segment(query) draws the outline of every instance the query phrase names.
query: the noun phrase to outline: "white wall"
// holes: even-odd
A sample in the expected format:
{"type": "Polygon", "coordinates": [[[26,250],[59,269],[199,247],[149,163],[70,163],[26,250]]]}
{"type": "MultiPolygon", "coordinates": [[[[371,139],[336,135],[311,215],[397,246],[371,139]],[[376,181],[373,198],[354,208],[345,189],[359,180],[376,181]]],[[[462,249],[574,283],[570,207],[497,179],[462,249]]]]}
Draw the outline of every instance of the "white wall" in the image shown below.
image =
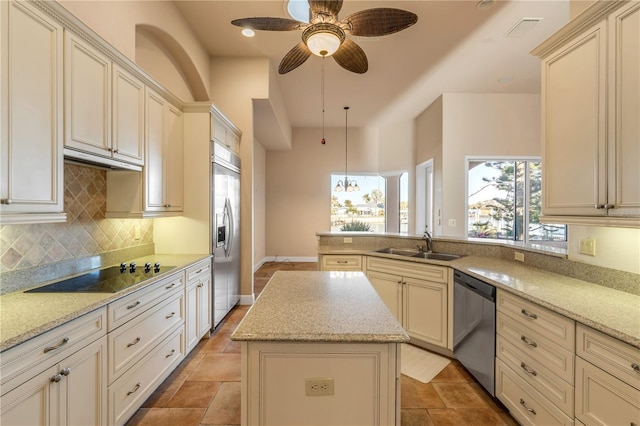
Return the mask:
{"type": "Polygon", "coordinates": [[[540,95],[534,94],[444,94],[443,99],[442,214],[442,235],[462,237],[466,236],[465,222],[466,218],[466,188],[465,156],[541,156],[540,95]],[[449,219],[456,220],[456,226],[449,226],[449,219]]]}

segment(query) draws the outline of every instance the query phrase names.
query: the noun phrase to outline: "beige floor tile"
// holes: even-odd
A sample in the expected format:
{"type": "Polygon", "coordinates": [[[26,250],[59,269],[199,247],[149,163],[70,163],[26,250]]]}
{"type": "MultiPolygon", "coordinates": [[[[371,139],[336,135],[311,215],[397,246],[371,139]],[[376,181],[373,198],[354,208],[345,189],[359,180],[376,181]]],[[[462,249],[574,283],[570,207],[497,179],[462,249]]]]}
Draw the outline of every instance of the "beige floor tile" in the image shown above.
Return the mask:
{"type": "Polygon", "coordinates": [[[183,426],[199,426],[205,412],[205,408],[146,408],[137,411],[127,424],[127,426],[174,426],[178,425],[183,426]]]}
{"type": "Polygon", "coordinates": [[[423,383],[405,375],[401,375],[401,408],[444,408],[445,404],[439,396],[431,383],[423,383]]]}
{"type": "Polygon", "coordinates": [[[161,407],[165,407],[168,402],[180,388],[188,376],[190,372],[177,369],[169,375],[169,376],[152,394],[142,405],[143,408],[161,407]]]}
{"type": "Polygon", "coordinates": [[[187,408],[207,408],[218,391],[221,385],[221,382],[206,382],[186,381],[168,402],[166,407],[187,408]]]}
{"type": "Polygon", "coordinates": [[[240,424],[240,405],[241,391],[239,382],[228,382],[222,384],[220,388],[207,410],[201,422],[204,425],[236,425],[240,424]]]}
{"type": "Polygon", "coordinates": [[[442,383],[432,383],[435,390],[446,406],[448,408],[489,408],[485,401],[479,397],[469,383],[442,383]]]}
{"type": "Polygon", "coordinates": [[[426,409],[401,409],[401,426],[433,426],[433,423],[426,409]]]}
{"type": "Polygon", "coordinates": [[[220,382],[235,381],[240,381],[240,376],[241,372],[240,365],[240,354],[206,354],[204,358],[189,376],[186,381],[216,381],[220,382]]]}

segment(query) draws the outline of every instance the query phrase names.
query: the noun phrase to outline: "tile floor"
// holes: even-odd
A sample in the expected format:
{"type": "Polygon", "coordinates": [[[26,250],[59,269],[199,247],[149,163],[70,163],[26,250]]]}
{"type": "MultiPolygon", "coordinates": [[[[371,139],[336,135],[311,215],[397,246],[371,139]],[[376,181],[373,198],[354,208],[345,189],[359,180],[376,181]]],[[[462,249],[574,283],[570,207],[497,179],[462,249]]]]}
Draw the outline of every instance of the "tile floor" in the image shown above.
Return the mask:
{"type": "MultiPolygon", "coordinates": [[[[239,344],[230,340],[230,335],[248,310],[249,306],[237,306],[223,321],[209,339],[203,339],[178,367],[149,398],[128,422],[128,426],[152,425],[157,426],[240,425],[240,355],[239,344]]],[[[490,397],[456,360],[450,364],[429,383],[425,384],[403,375],[401,381],[402,426],[456,425],[483,426],[514,426],[518,424],[496,400],[490,397]]],[[[294,263],[286,262],[270,262],[262,266],[253,276],[256,296],[260,293],[273,273],[278,270],[317,270],[317,263],[294,263]]]]}

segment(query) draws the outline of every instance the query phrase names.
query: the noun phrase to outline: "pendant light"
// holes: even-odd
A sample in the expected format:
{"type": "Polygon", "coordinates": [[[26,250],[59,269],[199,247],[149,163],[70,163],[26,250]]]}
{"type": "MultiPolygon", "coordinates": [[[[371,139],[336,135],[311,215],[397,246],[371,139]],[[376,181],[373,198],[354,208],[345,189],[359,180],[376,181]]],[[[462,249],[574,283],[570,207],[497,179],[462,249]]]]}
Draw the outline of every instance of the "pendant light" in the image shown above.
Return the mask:
{"type": "Polygon", "coordinates": [[[334,189],[335,192],[339,192],[344,191],[348,192],[359,191],[360,189],[356,181],[348,179],[347,167],[348,163],[348,114],[349,106],[344,106],[345,114],[345,175],[344,182],[341,180],[339,180],[334,189]]]}

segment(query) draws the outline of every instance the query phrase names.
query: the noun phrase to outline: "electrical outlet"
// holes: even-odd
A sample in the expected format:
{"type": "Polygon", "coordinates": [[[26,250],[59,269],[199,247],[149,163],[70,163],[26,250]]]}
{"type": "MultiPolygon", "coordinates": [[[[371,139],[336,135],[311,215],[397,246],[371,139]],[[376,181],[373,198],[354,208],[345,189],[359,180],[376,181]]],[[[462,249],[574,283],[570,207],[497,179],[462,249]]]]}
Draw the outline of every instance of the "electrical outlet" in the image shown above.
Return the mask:
{"type": "Polygon", "coordinates": [[[585,238],[580,238],[579,246],[579,253],[591,256],[596,256],[596,240],[592,238],[587,237],[585,238]]]}
{"type": "Polygon", "coordinates": [[[451,227],[456,227],[457,221],[456,223],[456,219],[449,219],[448,222],[448,226],[451,227]]]}
{"type": "Polygon", "coordinates": [[[524,262],[524,253],[519,252],[515,252],[514,255],[516,261],[524,262]]]}
{"type": "Polygon", "coordinates": [[[343,238],[343,243],[352,243],[352,238],[350,237],[347,237],[343,238]]]}
{"type": "Polygon", "coordinates": [[[305,392],[306,396],[325,396],[334,395],[334,378],[305,378],[305,392]]]}

